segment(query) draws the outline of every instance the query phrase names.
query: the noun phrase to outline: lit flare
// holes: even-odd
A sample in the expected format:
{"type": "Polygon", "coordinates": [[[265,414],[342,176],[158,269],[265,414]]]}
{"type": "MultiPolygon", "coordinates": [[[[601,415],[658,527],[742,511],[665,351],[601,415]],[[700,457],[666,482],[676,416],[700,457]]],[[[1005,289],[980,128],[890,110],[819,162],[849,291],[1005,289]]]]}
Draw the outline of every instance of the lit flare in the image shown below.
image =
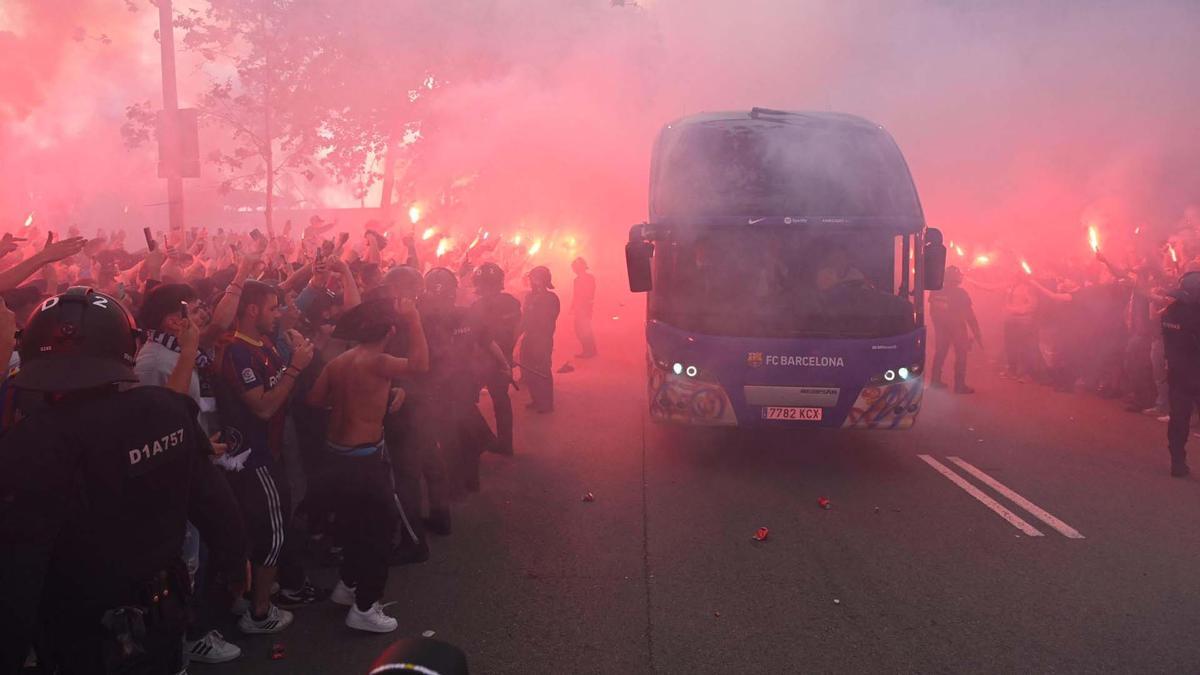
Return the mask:
{"type": "Polygon", "coordinates": [[[1179,261],[1177,252],[1173,245],[1169,243],[1168,246],[1170,256],[1173,263],[1178,264],[1179,261]]]}
{"type": "Polygon", "coordinates": [[[428,240],[432,238],[436,232],[434,228],[430,227],[425,230],[422,235],[422,240],[428,240]]]}
{"type": "Polygon", "coordinates": [[[24,227],[27,228],[31,227],[34,221],[34,213],[30,212],[24,222],[24,227]]]}
{"type": "Polygon", "coordinates": [[[532,256],[536,254],[541,250],[542,244],[542,240],[538,239],[529,247],[528,251],[528,255],[532,256]]]}
{"type": "Polygon", "coordinates": [[[1096,227],[1093,225],[1088,227],[1088,235],[1090,247],[1093,253],[1099,252],[1099,239],[1096,227]]]}
{"type": "Polygon", "coordinates": [[[411,223],[415,225],[421,218],[422,214],[421,210],[418,206],[414,205],[409,208],[408,213],[409,218],[411,223]]]}
{"type": "Polygon", "coordinates": [[[987,255],[980,255],[975,258],[975,264],[978,266],[983,266],[987,265],[991,262],[991,258],[987,255]]]}
{"type": "Polygon", "coordinates": [[[1027,261],[1023,260],[1020,262],[1022,268],[1027,275],[1032,275],[1033,271],[1027,261]]]}

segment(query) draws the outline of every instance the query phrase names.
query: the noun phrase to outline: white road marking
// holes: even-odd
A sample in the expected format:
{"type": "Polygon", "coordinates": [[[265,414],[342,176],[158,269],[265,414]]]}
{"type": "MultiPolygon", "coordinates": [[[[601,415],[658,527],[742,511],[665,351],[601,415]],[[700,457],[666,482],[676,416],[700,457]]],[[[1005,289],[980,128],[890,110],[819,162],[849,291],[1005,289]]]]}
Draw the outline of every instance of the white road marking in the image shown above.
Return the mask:
{"type": "Polygon", "coordinates": [[[964,460],[957,457],[948,457],[949,460],[1010,500],[1025,510],[1029,513],[1065,536],[1074,539],[1085,539],[1082,534],[1064,522],[1039,507],[982,471],[964,460]]]}
{"type": "Polygon", "coordinates": [[[959,487],[1028,536],[1044,536],[1041,532],[1017,515],[938,461],[931,456],[922,454],[917,456],[959,487]]]}

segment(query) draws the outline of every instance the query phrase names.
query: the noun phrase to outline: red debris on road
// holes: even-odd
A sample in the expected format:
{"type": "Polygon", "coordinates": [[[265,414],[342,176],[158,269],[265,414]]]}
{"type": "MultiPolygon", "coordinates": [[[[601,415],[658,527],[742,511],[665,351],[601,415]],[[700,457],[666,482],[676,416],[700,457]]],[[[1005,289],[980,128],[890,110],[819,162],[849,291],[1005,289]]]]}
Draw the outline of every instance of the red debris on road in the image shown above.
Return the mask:
{"type": "Polygon", "coordinates": [[[582,502],[594,502],[595,498],[594,494],[588,491],[582,498],[582,502]]]}
{"type": "Polygon", "coordinates": [[[281,643],[276,643],[272,645],[270,660],[283,660],[286,656],[285,646],[281,643]]]}
{"type": "Polygon", "coordinates": [[[818,498],[817,503],[820,508],[827,510],[831,508],[830,500],[826,497],[823,496],[818,498]]]}
{"type": "Polygon", "coordinates": [[[769,531],[767,527],[760,527],[756,532],[753,537],[757,541],[763,541],[767,539],[769,535],[769,531]]]}

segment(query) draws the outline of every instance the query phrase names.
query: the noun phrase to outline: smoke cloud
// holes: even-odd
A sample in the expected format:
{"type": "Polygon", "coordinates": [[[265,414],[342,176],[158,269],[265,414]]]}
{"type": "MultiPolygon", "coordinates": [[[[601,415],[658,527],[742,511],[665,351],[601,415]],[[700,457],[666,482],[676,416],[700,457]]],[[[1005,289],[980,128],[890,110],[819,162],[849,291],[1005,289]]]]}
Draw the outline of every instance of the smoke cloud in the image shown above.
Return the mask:
{"type": "MultiPolygon", "coordinates": [[[[644,219],[650,148],[658,128],[675,117],[705,110],[771,108],[833,110],[861,115],[890,129],[910,163],[928,220],[960,241],[999,243],[1026,250],[1084,246],[1084,223],[1097,222],[1107,237],[1125,236],[1139,224],[1165,235],[1200,198],[1200,93],[1192,70],[1200,60],[1200,5],[1184,1],[1039,3],[990,1],[807,2],[696,0],[522,0],[446,4],[437,63],[448,53],[463,53],[427,104],[419,160],[404,179],[414,200],[433,200],[453,183],[465,184],[456,218],[483,226],[571,230],[596,242],[622,239],[629,225],[644,219]]],[[[118,1],[9,1],[0,12],[0,133],[0,211],[10,222],[35,209],[74,218],[114,212],[101,204],[162,202],[152,149],[121,149],[119,127],[125,104],[159,97],[153,10],[130,12],[118,1]]],[[[187,183],[192,199],[217,199],[211,177],[187,183]]],[[[183,58],[180,75],[184,105],[195,76],[183,58]]],[[[142,217],[163,222],[165,211],[146,208],[142,217]]],[[[348,3],[347,13],[390,3],[348,3]]],[[[393,47],[403,50],[406,37],[397,34],[393,47]]]]}

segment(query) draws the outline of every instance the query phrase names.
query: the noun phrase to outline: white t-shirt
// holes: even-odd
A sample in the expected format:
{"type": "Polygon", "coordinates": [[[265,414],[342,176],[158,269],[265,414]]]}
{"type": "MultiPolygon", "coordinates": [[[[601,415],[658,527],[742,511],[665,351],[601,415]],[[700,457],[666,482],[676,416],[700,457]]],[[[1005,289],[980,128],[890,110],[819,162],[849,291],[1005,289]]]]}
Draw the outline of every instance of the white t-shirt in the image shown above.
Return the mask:
{"type": "MultiPolygon", "coordinates": [[[[169,379],[180,357],[179,353],[155,341],[148,341],[139,350],[136,356],[134,371],[140,384],[151,386],[166,386],[169,379]]],[[[188,394],[200,407],[199,421],[202,427],[209,435],[221,431],[216,419],[216,405],[213,397],[202,397],[198,375],[193,369],[189,386],[188,394]]]]}

